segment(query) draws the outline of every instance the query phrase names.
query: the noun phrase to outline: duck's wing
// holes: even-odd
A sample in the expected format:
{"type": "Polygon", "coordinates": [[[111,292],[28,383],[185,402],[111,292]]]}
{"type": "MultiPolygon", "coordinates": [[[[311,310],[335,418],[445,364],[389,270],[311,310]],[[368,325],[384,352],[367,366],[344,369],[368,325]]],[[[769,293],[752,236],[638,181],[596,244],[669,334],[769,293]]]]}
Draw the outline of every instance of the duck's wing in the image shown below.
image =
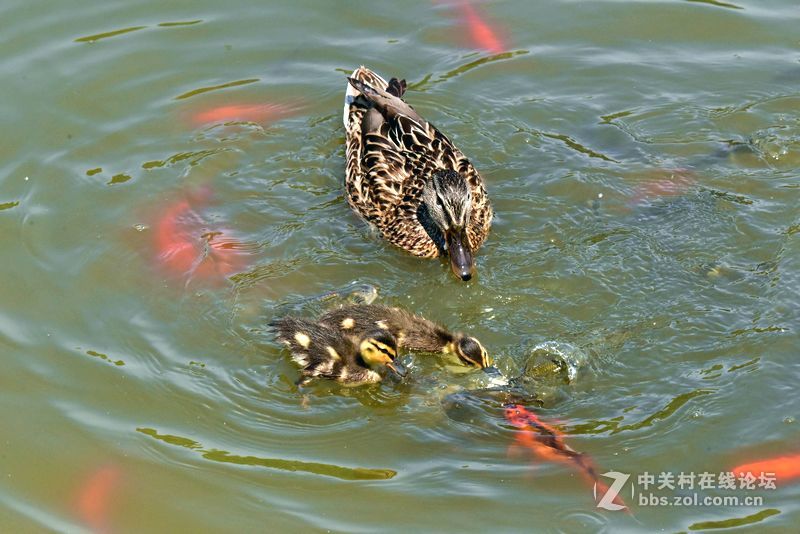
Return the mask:
{"type": "MultiPolygon", "coordinates": [[[[346,132],[346,169],[345,186],[348,202],[355,211],[369,222],[376,224],[381,216],[381,211],[373,202],[374,195],[370,185],[366,178],[366,169],[363,164],[364,146],[364,139],[363,128],[367,115],[372,110],[373,106],[349,81],[346,88],[343,119],[346,132]]],[[[362,66],[354,70],[350,78],[359,80],[367,85],[383,90],[387,88],[389,84],[381,77],[366,67],[362,66]]]]}

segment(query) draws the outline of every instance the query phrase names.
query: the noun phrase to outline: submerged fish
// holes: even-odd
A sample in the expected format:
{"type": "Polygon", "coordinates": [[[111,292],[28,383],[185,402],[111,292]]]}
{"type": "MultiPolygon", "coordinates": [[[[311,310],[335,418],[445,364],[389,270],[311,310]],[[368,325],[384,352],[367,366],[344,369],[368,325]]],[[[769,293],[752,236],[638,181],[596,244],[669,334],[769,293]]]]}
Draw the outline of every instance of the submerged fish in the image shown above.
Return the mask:
{"type": "MultiPolygon", "coordinates": [[[[545,423],[537,416],[522,405],[518,404],[510,404],[505,407],[505,419],[517,429],[515,441],[508,452],[512,453],[526,449],[533,456],[547,461],[567,463],[573,466],[589,481],[594,484],[597,493],[605,494],[608,490],[608,486],[601,481],[593,464],[588,456],[573,449],[565,443],[562,433],[555,428],[545,423]]],[[[622,508],[628,507],[618,494],[613,502],[622,508]]]]}
{"type": "Polygon", "coordinates": [[[75,506],[77,513],[81,520],[95,532],[104,533],[109,532],[111,527],[110,510],[113,495],[119,484],[122,474],[120,468],[114,465],[109,465],[100,468],[91,473],[83,482],[77,493],[75,506]]]}
{"type": "Polygon", "coordinates": [[[691,170],[687,169],[676,169],[671,171],[659,170],[660,173],[670,172],[668,176],[645,181],[637,186],[629,202],[631,206],[639,205],[645,203],[654,201],[656,199],[664,197],[673,197],[685,194],[691,187],[695,185],[697,180],[691,170]]]}
{"type": "Polygon", "coordinates": [[[468,0],[457,0],[444,3],[457,9],[461,25],[468,31],[471,42],[476,47],[484,50],[493,54],[498,54],[506,51],[506,47],[497,30],[490,25],[481,14],[477,8],[468,0]]]}
{"type": "Polygon", "coordinates": [[[187,200],[180,200],[168,206],[160,216],[154,227],[154,238],[157,258],[160,266],[174,274],[197,276],[203,278],[225,277],[241,270],[244,266],[244,259],[238,252],[248,247],[235,239],[224,237],[222,232],[205,230],[203,221],[187,200]]]}
{"type": "Polygon", "coordinates": [[[762,474],[774,474],[776,480],[779,482],[790,480],[796,478],[800,478],[800,454],[759,460],[751,463],[743,464],[733,468],[732,471],[737,477],[749,473],[757,477],[762,474]]]}
{"type": "Polygon", "coordinates": [[[198,111],[191,116],[191,120],[195,125],[199,125],[211,123],[221,123],[235,121],[239,121],[259,123],[271,122],[283,117],[287,116],[290,112],[289,108],[276,104],[231,104],[198,111]]]}

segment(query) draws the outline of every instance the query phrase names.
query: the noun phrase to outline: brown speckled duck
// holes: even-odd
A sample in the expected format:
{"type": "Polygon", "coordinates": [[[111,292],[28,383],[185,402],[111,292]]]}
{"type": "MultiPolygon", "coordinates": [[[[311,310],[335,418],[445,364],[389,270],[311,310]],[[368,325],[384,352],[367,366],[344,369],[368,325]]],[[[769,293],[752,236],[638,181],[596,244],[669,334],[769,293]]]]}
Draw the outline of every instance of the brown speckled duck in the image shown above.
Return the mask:
{"type": "Polygon", "coordinates": [[[376,327],[357,333],[327,326],[310,320],[288,316],[272,321],[271,326],[277,331],[277,339],[289,347],[293,359],[301,368],[301,377],[297,385],[305,385],[316,377],[332,379],[349,386],[380,382],[383,378],[378,372],[384,365],[402,377],[403,370],[395,360],[397,356],[397,347],[395,338],[387,330],[376,327]]]}
{"type": "Polygon", "coordinates": [[[378,229],[387,241],[417,256],[431,258],[448,254],[452,271],[462,280],[470,280],[474,272],[474,254],[486,239],[491,225],[492,211],[481,176],[460,150],[442,133],[422,117],[402,99],[406,86],[405,80],[392,79],[388,82],[362,65],[348,79],[343,118],[346,131],[346,172],[345,183],[347,200],[354,211],[378,229]]]}
{"type": "Polygon", "coordinates": [[[485,369],[491,366],[492,362],[486,350],[476,338],[460,333],[454,333],[442,326],[422,317],[398,308],[372,304],[343,306],[325,313],[319,320],[320,325],[349,333],[357,338],[366,337],[370,332],[374,337],[376,328],[389,334],[396,342],[396,346],[401,349],[450,355],[456,357],[461,364],[485,369]]]}

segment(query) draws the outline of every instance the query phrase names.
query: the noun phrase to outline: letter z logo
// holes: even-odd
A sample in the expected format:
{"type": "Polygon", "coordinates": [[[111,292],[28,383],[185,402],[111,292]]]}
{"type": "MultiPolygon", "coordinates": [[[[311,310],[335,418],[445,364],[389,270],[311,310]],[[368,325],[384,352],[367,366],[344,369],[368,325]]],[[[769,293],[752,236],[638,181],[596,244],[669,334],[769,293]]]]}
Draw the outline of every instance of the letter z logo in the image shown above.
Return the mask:
{"type": "MultiPolygon", "coordinates": [[[[607,488],[605,492],[597,503],[596,507],[614,511],[622,510],[627,507],[615,503],[614,501],[631,475],[614,471],[601,474],[615,481],[607,488]]],[[[598,483],[596,482],[594,486],[594,497],[597,502],[598,483]]],[[[604,484],[600,483],[600,490],[605,489],[604,484]]]]}

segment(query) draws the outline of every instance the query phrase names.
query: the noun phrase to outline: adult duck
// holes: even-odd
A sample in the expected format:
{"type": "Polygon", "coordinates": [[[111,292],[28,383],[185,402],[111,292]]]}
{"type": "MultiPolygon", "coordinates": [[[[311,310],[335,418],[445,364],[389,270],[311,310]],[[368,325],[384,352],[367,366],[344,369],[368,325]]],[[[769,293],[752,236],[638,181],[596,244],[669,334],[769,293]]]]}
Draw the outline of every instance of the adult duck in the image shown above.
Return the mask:
{"type": "Polygon", "coordinates": [[[393,78],[388,82],[372,71],[361,65],[348,79],[343,118],[346,131],[346,171],[345,184],[348,202],[354,211],[379,230],[386,240],[416,256],[430,258],[448,255],[452,271],[463,281],[470,280],[474,273],[474,254],[484,242],[490,230],[492,213],[482,177],[459,149],[444,135],[403,100],[407,82],[393,78]]]}

